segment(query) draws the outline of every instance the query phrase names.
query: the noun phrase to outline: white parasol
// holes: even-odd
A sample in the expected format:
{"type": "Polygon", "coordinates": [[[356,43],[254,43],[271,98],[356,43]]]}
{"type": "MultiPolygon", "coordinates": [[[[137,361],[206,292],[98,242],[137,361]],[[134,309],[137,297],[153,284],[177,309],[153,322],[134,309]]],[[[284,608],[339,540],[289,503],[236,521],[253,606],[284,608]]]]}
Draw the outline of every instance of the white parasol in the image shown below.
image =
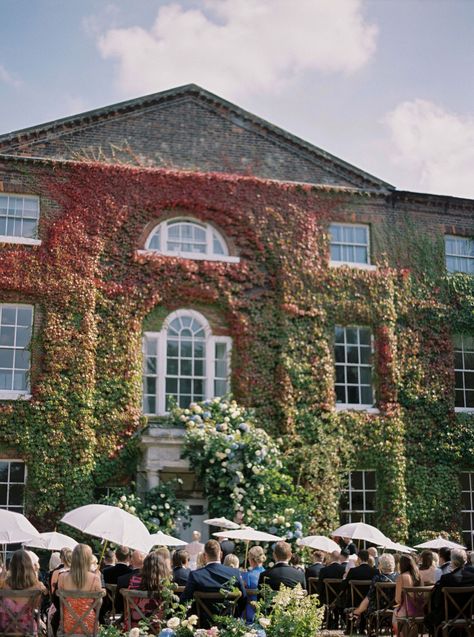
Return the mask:
{"type": "Polygon", "coordinates": [[[299,543],[299,546],[302,546],[325,552],[332,552],[338,550],[340,550],[340,546],[333,540],[327,537],[318,535],[308,536],[302,538],[299,543]]]}
{"type": "Polygon", "coordinates": [[[393,542],[387,538],[385,544],[378,546],[378,548],[392,550],[401,553],[411,553],[416,552],[416,549],[407,546],[400,543],[393,542]]]}
{"type": "Polygon", "coordinates": [[[69,548],[72,550],[79,543],[70,536],[57,532],[44,532],[46,533],[41,533],[39,537],[26,543],[26,546],[31,547],[40,548],[53,551],[59,551],[63,548],[69,548]]]}
{"type": "Polygon", "coordinates": [[[27,519],[24,515],[10,510],[0,509],[0,544],[24,543],[40,536],[39,532],[35,528],[27,519]]]}
{"type": "Polygon", "coordinates": [[[421,544],[415,545],[416,548],[436,549],[438,550],[444,547],[451,549],[465,549],[466,547],[457,543],[450,541],[440,536],[436,538],[428,541],[421,544]]]}
{"type": "Polygon", "coordinates": [[[260,542],[275,542],[284,539],[268,533],[259,531],[250,527],[245,527],[240,529],[222,532],[219,532],[212,534],[216,537],[221,538],[227,538],[249,542],[253,541],[260,542]]]}
{"type": "Polygon", "coordinates": [[[219,517],[221,518],[217,518],[209,519],[204,521],[205,524],[225,529],[230,529],[232,530],[240,528],[240,525],[231,521],[224,517],[219,517]]]}
{"type": "Polygon", "coordinates": [[[100,504],[92,504],[77,508],[65,514],[61,521],[88,534],[120,545],[147,552],[150,545],[150,535],[147,529],[140,519],[118,507],[100,504]]]}
{"type": "Polygon", "coordinates": [[[347,524],[340,527],[330,534],[331,536],[344,537],[352,539],[364,540],[377,545],[384,545],[390,541],[385,535],[374,526],[361,522],[347,524]]]}
{"type": "Polygon", "coordinates": [[[188,542],[185,542],[179,539],[175,538],[160,531],[150,535],[150,542],[151,540],[150,548],[156,545],[161,546],[186,546],[188,542]]]}

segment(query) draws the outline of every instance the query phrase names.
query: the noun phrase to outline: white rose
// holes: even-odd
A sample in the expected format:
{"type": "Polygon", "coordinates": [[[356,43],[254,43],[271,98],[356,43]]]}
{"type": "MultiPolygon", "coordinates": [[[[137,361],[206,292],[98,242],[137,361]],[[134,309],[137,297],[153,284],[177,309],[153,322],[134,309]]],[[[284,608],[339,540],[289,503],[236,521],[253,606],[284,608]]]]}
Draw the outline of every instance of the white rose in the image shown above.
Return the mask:
{"type": "Polygon", "coordinates": [[[170,507],[169,503],[165,503],[164,507],[166,508],[164,509],[170,509],[170,507]]]}
{"type": "Polygon", "coordinates": [[[167,627],[171,629],[173,629],[177,628],[180,624],[180,619],[177,617],[171,617],[167,622],[167,627]]]}
{"type": "Polygon", "coordinates": [[[126,502],[127,501],[127,497],[126,495],[122,495],[120,499],[122,502],[126,502]]]}
{"type": "Polygon", "coordinates": [[[262,627],[265,628],[269,627],[271,623],[271,621],[269,618],[261,617],[263,618],[259,618],[259,622],[262,627]]]}
{"type": "Polygon", "coordinates": [[[136,628],[132,628],[129,632],[128,637],[140,637],[140,632],[139,628],[135,627],[136,628]]]}
{"type": "Polygon", "coordinates": [[[130,511],[128,512],[134,513],[136,512],[136,508],[134,506],[130,506],[128,510],[130,511]]]}
{"type": "Polygon", "coordinates": [[[196,615],[191,615],[188,619],[188,624],[191,626],[193,626],[197,624],[198,620],[198,616],[196,615]]]}

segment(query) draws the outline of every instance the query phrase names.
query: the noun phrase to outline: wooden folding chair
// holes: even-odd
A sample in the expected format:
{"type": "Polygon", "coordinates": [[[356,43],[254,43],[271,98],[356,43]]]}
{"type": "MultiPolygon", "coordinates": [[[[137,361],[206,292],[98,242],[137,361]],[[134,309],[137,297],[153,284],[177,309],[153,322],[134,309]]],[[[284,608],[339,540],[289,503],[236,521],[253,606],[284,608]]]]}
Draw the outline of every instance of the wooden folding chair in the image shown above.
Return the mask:
{"type": "Polygon", "coordinates": [[[105,594],[104,605],[102,608],[103,618],[103,622],[109,625],[113,625],[117,622],[118,618],[115,605],[117,586],[116,584],[105,584],[105,594]],[[107,607],[104,613],[105,605],[107,607]]]}
{"type": "Polygon", "coordinates": [[[365,617],[356,618],[353,614],[354,610],[359,606],[362,601],[367,595],[371,584],[371,580],[349,580],[350,600],[350,606],[346,607],[344,610],[346,617],[346,625],[352,635],[357,619],[360,622],[365,621],[365,617]]]}
{"type": "Polygon", "coordinates": [[[99,614],[102,603],[102,599],[106,594],[104,590],[98,591],[73,591],[58,589],[57,592],[60,602],[60,623],[58,631],[58,637],[96,637],[99,627],[99,614]],[[86,600],[88,603],[84,610],[78,611],[74,608],[74,603],[70,604],[72,600],[79,600],[86,600]],[[72,627],[66,632],[65,627],[65,619],[67,615],[72,623],[72,627]],[[92,616],[93,622],[91,627],[88,621],[92,616]]]}
{"type": "Polygon", "coordinates": [[[159,617],[162,601],[160,591],[147,591],[132,589],[120,589],[120,592],[124,599],[124,616],[127,630],[137,625],[141,621],[145,621],[150,624],[150,630],[152,634],[158,634],[161,629],[161,618],[159,617]],[[146,602],[154,600],[156,604],[150,604],[150,610],[145,608],[146,602]],[[156,613],[155,621],[149,622],[156,613]]]}
{"type": "Polygon", "coordinates": [[[416,587],[405,587],[401,590],[405,601],[405,606],[408,610],[412,609],[416,611],[415,615],[404,617],[397,617],[398,635],[402,635],[405,637],[412,637],[417,634],[423,635],[425,626],[429,630],[425,623],[425,616],[430,612],[431,598],[431,593],[434,587],[432,586],[420,586],[416,587]]]}
{"type": "Polygon", "coordinates": [[[345,584],[342,579],[328,578],[323,580],[325,593],[324,596],[324,601],[326,608],[326,629],[338,628],[339,624],[339,620],[343,613],[344,606],[345,588],[345,584]]]}
{"type": "Polygon", "coordinates": [[[2,637],[18,635],[32,636],[37,634],[38,626],[38,619],[41,602],[42,593],[38,590],[16,590],[4,589],[0,591],[0,610],[1,614],[0,633],[2,637]],[[24,600],[23,603],[18,600],[24,600]]]}
{"type": "Polygon", "coordinates": [[[456,587],[443,587],[442,591],[444,598],[444,605],[445,619],[438,628],[437,633],[441,630],[444,637],[448,637],[450,631],[454,629],[461,631],[470,636],[474,636],[474,586],[471,587],[460,586],[456,587]]]}
{"type": "Polygon", "coordinates": [[[310,595],[319,594],[319,590],[318,585],[319,579],[315,577],[311,577],[309,578],[308,579],[308,594],[310,595]]]}
{"type": "Polygon", "coordinates": [[[237,603],[242,594],[240,591],[223,594],[219,592],[204,592],[194,591],[194,597],[196,608],[196,613],[198,617],[198,625],[201,629],[209,627],[209,623],[214,615],[227,616],[231,616],[235,615],[237,603]]]}
{"type": "Polygon", "coordinates": [[[376,596],[376,610],[367,617],[367,631],[368,635],[375,633],[376,637],[381,634],[383,628],[388,628],[390,635],[393,635],[393,628],[392,624],[393,614],[393,608],[395,601],[395,582],[378,582],[375,584],[376,596]]]}

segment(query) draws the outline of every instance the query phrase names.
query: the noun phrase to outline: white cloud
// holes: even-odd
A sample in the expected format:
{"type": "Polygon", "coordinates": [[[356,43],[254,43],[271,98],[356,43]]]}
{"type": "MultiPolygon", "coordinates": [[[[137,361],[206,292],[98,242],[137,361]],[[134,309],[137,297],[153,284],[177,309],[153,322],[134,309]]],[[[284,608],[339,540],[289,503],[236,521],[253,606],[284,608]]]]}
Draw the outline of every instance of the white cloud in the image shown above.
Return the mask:
{"type": "Polygon", "coordinates": [[[392,161],[410,171],[417,190],[448,194],[464,197],[474,198],[474,116],[464,116],[446,111],[441,107],[429,101],[418,99],[401,103],[384,118],[390,130],[392,141],[392,161]]]}
{"type": "Polygon", "coordinates": [[[20,87],[23,84],[20,80],[9,72],[7,70],[1,63],[0,65],[0,82],[8,84],[16,88],[20,87]]]}
{"type": "Polygon", "coordinates": [[[361,0],[200,0],[197,9],[185,9],[180,3],[170,3],[160,8],[154,23],[148,30],[138,26],[108,30],[97,41],[103,57],[119,60],[119,85],[128,94],[156,91],[192,82],[233,99],[251,93],[277,93],[290,82],[307,71],[352,73],[363,67],[373,55],[376,46],[377,28],[364,19],[361,0]]]}

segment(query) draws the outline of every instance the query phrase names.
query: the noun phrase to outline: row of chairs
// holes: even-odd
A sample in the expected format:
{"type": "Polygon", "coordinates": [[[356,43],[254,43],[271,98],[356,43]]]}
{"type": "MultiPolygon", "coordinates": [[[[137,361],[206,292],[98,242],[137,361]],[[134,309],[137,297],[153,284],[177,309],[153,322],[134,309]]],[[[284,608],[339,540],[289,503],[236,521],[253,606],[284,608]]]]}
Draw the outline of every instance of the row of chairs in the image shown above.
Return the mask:
{"type": "MultiPolygon", "coordinates": [[[[347,585],[343,580],[333,579],[324,579],[323,601],[325,608],[325,628],[333,627],[341,617],[345,617],[346,631],[352,635],[356,627],[356,618],[353,613],[367,595],[371,584],[371,580],[350,580],[349,585],[350,605],[347,607],[347,585]]],[[[458,635],[468,635],[474,637],[474,587],[444,587],[442,591],[444,598],[444,618],[440,625],[436,627],[436,633],[448,637],[454,629],[458,635]]],[[[403,588],[407,607],[424,611],[413,616],[397,618],[397,631],[399,635],[432,634],[434,630],[426,623],[431,611],[431,597],[433,586],[419,586],[403,588]]],[[[375,611],[367,616],[367,634],[377,637],[386,631],[392,634],[396,584],[392,582],[380,582],[375,585],[376,601],[375,611]]],[[[321,592],[319,588],[320,583],[317,578],[309,578],[309,594],[321,592]]]]}

